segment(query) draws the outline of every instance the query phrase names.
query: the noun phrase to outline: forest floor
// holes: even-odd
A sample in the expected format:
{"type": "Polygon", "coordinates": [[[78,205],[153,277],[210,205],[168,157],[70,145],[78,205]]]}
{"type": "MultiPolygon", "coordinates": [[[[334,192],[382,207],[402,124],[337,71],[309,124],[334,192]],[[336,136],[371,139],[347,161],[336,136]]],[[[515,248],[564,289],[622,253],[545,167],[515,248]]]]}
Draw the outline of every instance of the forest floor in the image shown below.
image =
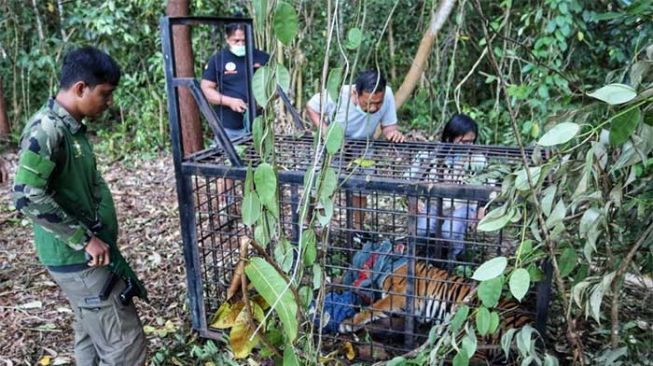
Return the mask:
{"type": "MultiPolygon", "coordinates": [[[[150,356],[176,341],[170,338],[179,333],[187,333],[190,322],[185,306],[186,296],[186,282],[180,234],[174,173],[171,157],[167,156],[151,160],[123,161],[115,163],[102,174],[111,188],[117,209],[120,231],[119,245],[122,253],[146,285],[149,292],[150,303],[136,301],[147,336],[150,356]]],[[[0,188],[0,365],[35,365],[39,363],[54,365],[74,364],[73,347],[73,336],[71,329],[73,314],[65,298],[36,257],[33,245],[31,225],[13,209],[10,198],[9,185],[0,188]]],[[[15,170],[16,155],[8,155],[15,170]]],[[[106,164],[98,163],[102,167],[107,168],[106,164]]]]}
{"type": "MultiPolygon", "coordinates": [[[[111,188],[116,205],[121,231],[119,241],[121,251],[148,288],[150,303],[136,301],[147,336],[150,359],[159,358],[166,364],[204,364],[191,355],[193,347],[200,343],[190,330],[190,320],[186,305],[186,282],[178,215],[174,171],[170,155],[147,160],[126,160],[115,162],[109,166],[101,161],[98,165],[103,168],[103,176],[111,188]]],[[[31,224],[14,210],[10,200],[9,185],[0,186],[0,366],[29,365],[74,365],[72,323],[73,315],[65,298],[36,257],[33,247],[31,224]]],[[[627,286],[623,295],[622,320],[628,330],[626,338],[632,342],[632,335],[637,333],[641,343],[630,345],[641,354],[650,354],[651,335],[646,336],[653,325],[653,308],[649,306],[653,296],[648,288],[627,286]]],[[[550,314],[550,339],[559,339],[553,345],[558,354],[568,354],[569,350],[565,341],[559,308],[553,305],[550,314]]],[[[585,334],[587,352],[596,352],[605,346],[606,334],[585,334]]],[[[9,153],[8,158],[15,170],[16,155],[9,153]]],[[[230,358],[230,353],[220,344],[216,352],[227,351],[224,355],[230,358]]]]}

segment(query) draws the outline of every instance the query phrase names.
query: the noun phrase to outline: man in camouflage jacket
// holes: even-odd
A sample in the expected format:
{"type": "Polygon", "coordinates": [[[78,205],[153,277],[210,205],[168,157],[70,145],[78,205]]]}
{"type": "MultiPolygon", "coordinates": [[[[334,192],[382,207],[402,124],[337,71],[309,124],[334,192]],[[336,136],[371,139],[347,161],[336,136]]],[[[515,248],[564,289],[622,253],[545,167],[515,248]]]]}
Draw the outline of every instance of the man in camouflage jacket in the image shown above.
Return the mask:
{"type": "Polygon", "coordinates": [[[146,352],[143,330],[133,302],[120,301],[120,295],[127,286],[123,279],[117,280],[107,266],[119,256],[117,249],[118,226],[115,209],[110,190],[97,169],[94,153],[86,135],[86,125],[82,123],[84,117],[97,117],[111,105],[113,92],[120,80],[120,68],[110,56],[94,48],[88,47],[74,50],[66,55],[61,72],[60,89],[56,96],[48,100],[44,107],[28,121],[21,137],[19,160],[13,190],[15,207],[33,221],[35,246],[38,257],[61,288],[72,306],[75,316],[75,355],[77,365],[144,365],[146,352]]]}

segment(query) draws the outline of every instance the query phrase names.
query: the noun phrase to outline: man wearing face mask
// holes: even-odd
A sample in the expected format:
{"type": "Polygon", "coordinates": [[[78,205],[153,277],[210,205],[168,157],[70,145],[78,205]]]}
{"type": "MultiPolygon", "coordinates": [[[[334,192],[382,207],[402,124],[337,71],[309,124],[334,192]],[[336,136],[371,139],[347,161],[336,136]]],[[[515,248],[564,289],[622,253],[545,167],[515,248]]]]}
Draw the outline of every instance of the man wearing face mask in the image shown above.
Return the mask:
{"type": "Polygon", "coordinates": [[[328,125],[331,121],[342,124],[345,131],[345,137],[351,139],[371,139],[379,123],[381,123],[383,133],[386,139],[392,142],[405,142],[405,137],[398,129],[395,103],[393,93],[383,76],[375,70],[368,70],[360,73],[357,78],[354,85],[344,85],[341,90],[338,104],[325,92],[314,95],[307,104],[307,114],[314,125],[319,128],[321,123],[325,133],[328,125]],[[320,122],[320,114],[324,114],[322,122],[320,122]]]}
{"type": "MultiPolygon", "coordinates": [[[[208,101],[216,106],[216,112],[229,138],[233,140],[246,134],[244,120],[248,102],[247,97],[248,84],[246,74],[245,24],[240,23],[227,24],[225,39],[228,46],[211,56],[204,70],[200,86],[208,101]]],[[[269,55],[259,50],[254,50],[253,59],[254,71],[268,62],[269,55]]]]}
{"type": "MultiPolygon", "coordinates": [[[[372,139],[380,122],[383,134],[388,141],[399,143],[405,141],[405,136],[399,131],[393,93],[383,76],[375,70],[368,70],[360,73],[356,79],[354,85],[344,85],[341,90],[337,101],[332,100],[326,91],[313,96],[307,104],[307,113],[312,123],[326,134],[329,123],[333,122],[341,124],[345,131],[345,139],[372,139]]],[[[363,208],[367,207],[367,198],[363,195],[352,195],[353,227],[357,230],[362,230],[365,217],[363,208]]],[[[364,170],[360,170],[362,174],[369,174],[364,170]]]]}

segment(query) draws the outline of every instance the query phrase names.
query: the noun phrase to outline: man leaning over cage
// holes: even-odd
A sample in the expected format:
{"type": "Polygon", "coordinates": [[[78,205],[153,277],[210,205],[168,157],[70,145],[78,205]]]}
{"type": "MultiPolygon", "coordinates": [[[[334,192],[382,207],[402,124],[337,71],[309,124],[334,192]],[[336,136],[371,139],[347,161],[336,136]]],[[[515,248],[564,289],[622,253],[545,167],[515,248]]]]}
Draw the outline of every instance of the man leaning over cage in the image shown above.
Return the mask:
{"type": "Polygon", "coordinates": [[[74,312],[75,356],[77,366],[104,365],[143,365],[146,357],[145,340],[142,325],[132,300],[135,295],[146,299],[145,290],[118,251],[117,244],[118,227],[114,204],[110,190],[97,169],[95,156],[86,134],[85,118],[98,116],[112,104],[112,95],[122,74],[115,60],[105,53],[92,47],[75,49],[65,56],[61,70],[60,89],[27,123],[21,137],[19,160],[13,190],[15,207],[33,221],[34,242],[38,258],[64,292],[74,312]]]}
{"type": "MultiPolygon", "coordinates": [[[[308,115],[314,126],[322,129],[322,133],[326,134],[329,124],[333,122],[341,124],[345,132],[345,139],[372,139],[379,123],[381,126],[384,137],[389,141],[397,143],[404,142],[406,137],[399,131],[397,121],[396,108],[393,93],[383,76],[375,70],[368,70],[360,73],[357,77],[353,85],[343,85],[337,101],[333,100],[326,91],[314,95],[307,104],[306,109],[308,115]]],[[[363,228],[364,215],[361,209],[367,207],[367,200],[365,196],[353,196],[353,224],[355,229],[359,230],[363,228]]]]}

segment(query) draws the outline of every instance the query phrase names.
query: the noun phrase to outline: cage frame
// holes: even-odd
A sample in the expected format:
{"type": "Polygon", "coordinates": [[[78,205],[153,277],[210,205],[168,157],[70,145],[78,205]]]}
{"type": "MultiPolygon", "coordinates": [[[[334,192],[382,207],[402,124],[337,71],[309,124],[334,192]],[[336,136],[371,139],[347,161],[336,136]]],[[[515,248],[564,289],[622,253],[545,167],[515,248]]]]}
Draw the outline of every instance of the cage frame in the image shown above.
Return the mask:
{"type": "MultiPolygon", "coordinates": [[[[247,76],[250,81],[253,74],[253,24],[251,18],[204,17],[189,16],[185,17],[162,17],[160,21],[171,138],[185,267],[192,329],[196,331],[203,337],[217,339],[224,333],[210,329],[208,323],[203,291],[204,287],[199,254],[192,177],[197,176],[227,178],[244,181],[248,170],[219,122],[219,118],[204,96],[196,79],[177,77],[172,28],[176,26],[217,25],[233,22],[246,24],[247,76]],[[180,110],[179,91],[182,87],[188,89],[221,146],[202,150],[184,157],[180,110]],[[216,153],[217,148],[228,158],[229,165],[208,164],[203,160],[216,153]]],[[[500,188],[487,186],[456,184],[443,184],[427,185],[391,180],[370,180],[360,175],[351,175],[345,178],[338,176],[340,188],[350,193],[356,191],[378,191],[405,195],[410,205],[415,207],[419,196],[440,197],[463,197],[468,200],[487,202],[500,188]]],[[[547,260],[543,265],[545,278],[537,283],[536,296],[535,325],[542,335],[546,334],[545,330],[551,293],[552,268],[547,260]]],[[[413,312],[415,267],[415,241],[416,215],[408,215],[408,277],[406,313],[413,312]]],[[[302,187],[305,171],[278,171],[278,183],[302,187]]],[[[407,316],[406,321],[406,345],[412,345],[415,316],[407,316]]],[[[296,128],[300,128],[299,116],[282,90],[278,89],[282,100],[293,116],[296,128]]],[[[250,124],[256,116],[255,103],[248,103],[250,124]]],[[[251,142],[251,134],[234,142],[236,144],[251,142]]],[[[254,100],[250,82],[249,99],[254,100]]],[[[433,146],[426,143],[407,143],[416,145],[433,146]]],[[[379,146],[383,147],[391,143],[379,142],[379,146]]]]}

